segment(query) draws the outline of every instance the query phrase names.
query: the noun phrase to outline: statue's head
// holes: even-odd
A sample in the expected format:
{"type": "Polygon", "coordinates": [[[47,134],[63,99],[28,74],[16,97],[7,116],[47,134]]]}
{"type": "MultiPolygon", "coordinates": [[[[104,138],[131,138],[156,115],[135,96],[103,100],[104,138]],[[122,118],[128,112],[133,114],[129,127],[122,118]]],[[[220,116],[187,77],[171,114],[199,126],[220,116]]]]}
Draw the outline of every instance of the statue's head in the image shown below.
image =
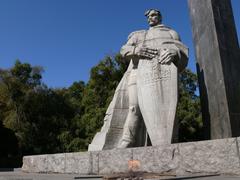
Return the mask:
{"type": "Polygon", "coordinates": [[[149,9],[151,10],[147,10],[145,13],[146,18],[147,17],[149,25],[152,27],[162,23],[162,16],[160,11],[155,9],[149,9]]]}

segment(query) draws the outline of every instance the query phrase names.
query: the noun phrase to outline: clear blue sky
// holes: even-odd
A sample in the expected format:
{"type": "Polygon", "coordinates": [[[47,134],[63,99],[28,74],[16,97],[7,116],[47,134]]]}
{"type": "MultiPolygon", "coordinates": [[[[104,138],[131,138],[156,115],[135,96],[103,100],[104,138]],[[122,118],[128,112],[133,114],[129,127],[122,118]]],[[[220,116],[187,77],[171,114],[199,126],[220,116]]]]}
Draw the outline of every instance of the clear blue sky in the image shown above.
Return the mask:
{"type": "MultiPolygon", "coordinates": [[[[89,73],[91,68],[107,55],[111,55],[119,51],[120,47],[125,43],[129,33],[136,30],[148,28],[144,15],[144,11],[150,8],[156,8],[160,9],[163,15],[163,23],[175,29],[180,35],[183,41],[190,49],[190,59],[188,67],[195,71],[195,64],[191,30],[187,4],[187,0],[0,0],[0,68],[8,68],[12,66],[17,58],[23,62],[27,62],[33,65],[39,65],[44,67],[43,81],[50,87],[65,87],[69,86],[75,81],[83,80],[87,81],[89,77],[89,73]]],[[[240,0],[232,0],[236,24],[238,31],[240,36],[240,0]]]]}

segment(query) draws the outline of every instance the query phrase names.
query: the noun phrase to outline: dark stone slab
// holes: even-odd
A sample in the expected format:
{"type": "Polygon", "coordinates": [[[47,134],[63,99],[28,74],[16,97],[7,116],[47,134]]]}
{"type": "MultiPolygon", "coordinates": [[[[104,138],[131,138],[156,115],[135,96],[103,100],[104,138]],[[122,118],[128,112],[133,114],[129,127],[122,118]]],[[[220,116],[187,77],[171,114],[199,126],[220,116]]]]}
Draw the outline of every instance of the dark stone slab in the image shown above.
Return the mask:
{"type": "Polygon", "coordinates": [[[190,14],[191,18],[193,35],[195,46],[195,50],[197,62],[197,68],[199,79],[202,110],[204,120],[206,129],[206,139],[210,138],[214,139],[240,136],[240,64],[239,47],[235,25],[232,11],[231,2],[230,0],[206,0],[202,1],[194,0],[188,0],[190,14]]]}

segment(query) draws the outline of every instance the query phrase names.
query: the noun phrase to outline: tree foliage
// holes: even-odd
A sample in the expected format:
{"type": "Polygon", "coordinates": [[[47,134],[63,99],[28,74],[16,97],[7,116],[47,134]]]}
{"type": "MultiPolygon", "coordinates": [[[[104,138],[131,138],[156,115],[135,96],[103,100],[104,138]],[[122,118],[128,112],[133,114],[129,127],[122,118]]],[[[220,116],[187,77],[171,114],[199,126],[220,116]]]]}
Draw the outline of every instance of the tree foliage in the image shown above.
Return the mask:
{"type": "Polygon", "coordinates": [[[28,154],[49,153],[65,151],[61,148],[61,144],[58,138],[64,128],[66,128],[67,121],[72,118],[73,110],[65,98],[53,90],[46,87],[41,81],[42,76],[41,75],[42,69],[39,67],[33,67],[29,64],[16,61],[15,66],[8,70],[1,70],[0,75],[1,80],[0,83],[0,96],[1,118],[1,122],[5,128],[12,130],[17,138],[19,151],[18,153],[22,155],[28,154]]]}
{"type": "Polygon", "coordinates": [[[179,79],[179,101],[177,109],[177,113],[176,115],[179,122],[179,141],[183,142],[186,141],[194,141],[203,139],[203,124],[201,115],[200,100],[199,96],[196,94],[197,88],[197,75],[193,73],[188,69],[185,70],[180,74],[179,79]]]}

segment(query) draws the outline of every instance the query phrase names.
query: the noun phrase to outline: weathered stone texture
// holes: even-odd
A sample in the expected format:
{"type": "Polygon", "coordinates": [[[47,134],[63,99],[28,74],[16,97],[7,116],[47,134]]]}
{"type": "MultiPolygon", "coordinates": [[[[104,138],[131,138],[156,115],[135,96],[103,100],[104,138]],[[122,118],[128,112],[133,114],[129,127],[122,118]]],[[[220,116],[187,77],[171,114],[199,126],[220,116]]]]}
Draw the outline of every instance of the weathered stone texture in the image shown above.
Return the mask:
{"type": "Polygon", "coordinates": [[[179,162],[179,154],[178,145],[170,145],[172,146],[162,147],[153,147],[137,148],[133,149],[133,160],[135,161],[139,161],[139,165],[138,168],[135,168],[134,171],[147,172],[169,172],[175,173],[176,169],[178,168],[179,162]]]}
{"type": "Polygon", "coordinates": [[[115,150],[111,150],[103,151],[99,152],[99,174],[106,174],[121,173],[128,172],[129,170],[128,165],[128,161],[132,160],[132,149],[113,149],[115,150]]]}
{"type": "Polygon", "coordinates": [[[79,153],[66,153],[66,160],[65,173],[85,174],[91,174],[92,165],[91,164],[91,158],[90,153],[85,152],[81,152],[79,153]]]}
{"type": "Polygon", "coordinates": [[[233,138],[227,139],[185,143],[175,144],[164,146],[147,147],[123,149],[116,149],[103,151],[93,152],[72,153],[34,156],[28,156],[24,157],[22,170],[26,172],[40,172],[71,173],[86,175],[87,174],[100,174],[102,175],[118,173],[139,172],[165,173],[175,175],[181,175],[201,173],[239,174],[240,174],[240,169],[239,148],[240,138],[233,138]]]}
{"type": "Polygon", "coordinates": [[[48,167],[49,158],[51,158],[56,155],[52,154],[54,155],[41,155],[31,156],[27,156],[23,157],[23,163],[22,170],[28,172],[39,172],[37,173],[46,172],[50,172],[49,165],[48,167]]]}
{"type": "Polygon", "coordinates": [[[91,174],[98,175],[99,173],[99,152],[93,152],[89,153],[91,154],[91,174]]]}
{"type": "Polygon", "coordinates": [[[48,156],[46,155],[45,157],[47,161],[46,160],[47,167],[47,171],[49,171],[53,173],[64,172],[65,172],[66,163],[65,158],[66,158],[66,154],[53,154],[55,155],[48,156]]]}
{"type": "Polygon", "coordinates": [[[235,25],[232,11],[231,2],[230,0],[206,0],[202,1],[194,0],[188,0],[189,8],[191,19],[197,64],[197,68],[200,87],[200,91],[203,117],[205,124],[208,129],[206,134],[208,134],[206,138],[216,139],[223,138],[236,137],[240,135],[240,95],[239,91],[240,83],[240,66],[239,47],[235,25]]]}
{"type": "Polygon", "coordinates": [[[227,139],[207,141],[204,141],[196,143],[195,142],[180,144],[179,146],[180,156],[180,165],[178,171],[182,173],[189,172],[194,173],[198,172],[202,173],[206,172],[211,173],[231,173],[236,174],[240,173],[239,159],[237,146],[236,142],[238,141],[234,138],[230,139],[227,139]]]}

